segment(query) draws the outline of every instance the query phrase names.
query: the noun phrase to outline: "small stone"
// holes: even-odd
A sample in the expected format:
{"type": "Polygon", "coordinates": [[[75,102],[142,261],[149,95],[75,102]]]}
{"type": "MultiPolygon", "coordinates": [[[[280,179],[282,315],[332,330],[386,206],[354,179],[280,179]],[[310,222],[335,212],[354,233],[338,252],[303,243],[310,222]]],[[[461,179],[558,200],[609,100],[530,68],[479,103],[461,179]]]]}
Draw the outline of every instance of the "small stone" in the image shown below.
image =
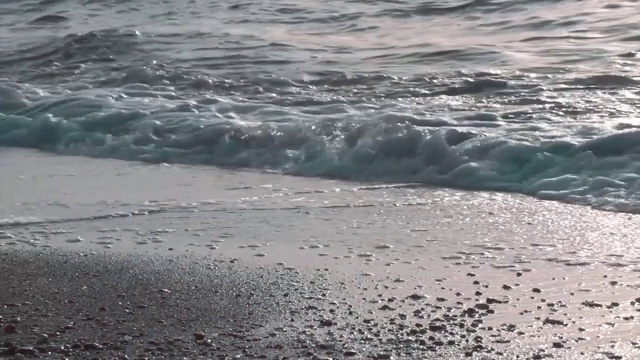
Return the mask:
{"type": "Polygon", "coordinates": [[[38,351],[33,348],[29,347],[21,347],[17,349],[17,353],[19,354],[26,355],[34,355],[38,353],[38,351]]]}
{"type": "Polygon", "coordinates": [[[320,320],[320,326],[326,326],[326,327],[335,325],[335,324],[332,320],[328,319],[324,319],[320,320]]]}
{"type": "Polygon", "coordinates": [[[472,307],[465,309],[463,312],[469,316],[472,316],[477,313],[477,310],[474,308],[470,308],[472,307]]]}
{"type": "Polygon", "coordinates": [[[510,286],[505,284],[505,285],[502,286],[502,289],[505,290],[511,290],[514,288],[510,286]]]}
{"type": "Polygon", "coordinates": [[[17,333],[17,329],[15,325],[11,324],[9,324],[4,327],[4,333],[7,334],[13,334],[17,333]]]}
{"type": "Polygon", "coordinates": [[[594,308],[601,308],[605,305],[596,302],[594,301],[588,300],[583,302],[582,301],[582,305],[587,307],[594,308]]]}
{"type": "Polygon", "coordinates": [[[100,345],[95,343],[86,343],[88,344],[84,344],[83,349],[86,350],[101,350],[104,348],[100,345]]]}
{"type": "Polygon", "coordinates": [[[84,239],[79,236],[75,237],[77,238],[72,238],[65,240],[67,243],[78,243],[84,241],[84,239]]]}
{"type": "Polygon", "coordinates": [[[393,246],[389,244],[381,244],[376,246],[375,245],[375,249],[389,249],[393,248],[393,246]]]}
{"type": "Polygon", "coordinates": [[[408,298],[415,301],[422,300],[428,298],[428,296],[423,294],[414,293],[414,294],[407,296],[407,298],[408,298]]]}
{"type": "Polygon", "coordinates": [[[359,354],[355,351],[351,350],[348,350],[343,353],[344,356],[349,357],[357,356],[359,354]]]}
{"type": "Polygon", "coordinates": [[[637,53],[633,51],[628,52],[622,53],[618,55],[619,57],[628,58],[633,58],[637,56],[637,53]]]}
{"type": "Polygon", "coordinates": [[[541,289],[537,288],[534,288],[533,287],[532,292],[537,293],[541,293],[541,289]]]}
{"type": "Polygon", "coordinates": [[[36,345],[42,345],[47,344],[49,343],[49,339],[48,335],[44,334],[38,337],[36,341],[36,345]]]}
{"type": "Polygon", "coordinates": [[[479,304],[475,304],[474,307],[479,310],[489,310],[490,308],[489,304],[481,303],[477,303],[479,304]]]}
{"type": "Polygon", "coordinates": [[[207,337],[202,333],[194,333],[193,335],[195,340],[197,341],[201,341],[205,339],[207,337]]]}
{"type": "Polygon", "coordinates": [[[555,348],[565,348],[565,345],[563,343],[559,342],[553,342],[552,347],[555,348]]]}
{"type": "Polygon", "coordinates": [[[567,326],[567,324],[561,320],[553,319],[547,317],[543,322],[544,325],[560,325],[567,326]]]}
{"type": "Polygon", "coordinates": [[[508,301],[506,300],[501,300],[494,298],[490,298],[490,297],[486,299],[486,304],[501,304],[508,303],[508,301]]]}

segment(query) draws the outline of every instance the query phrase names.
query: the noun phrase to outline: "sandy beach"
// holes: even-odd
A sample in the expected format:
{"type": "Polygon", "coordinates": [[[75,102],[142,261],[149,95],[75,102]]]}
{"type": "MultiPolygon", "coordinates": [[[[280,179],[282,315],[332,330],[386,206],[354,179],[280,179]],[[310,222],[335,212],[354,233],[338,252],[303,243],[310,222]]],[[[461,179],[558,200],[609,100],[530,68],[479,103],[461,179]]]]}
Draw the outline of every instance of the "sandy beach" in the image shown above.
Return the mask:
{"type": "Polygon", "coordinates": [[[290,311],[299,307],[303,297],[315,294],[314,290],[300,291],[300,279],[290,275],[285,278],[276,271],[264,267],[248,268],[219,260],[206,266],[172,258],[97,255],[86,256],[70,253],[11,252],[2,254],[1,268],[3,276],[2,311],[3,333],[1,355],[10,357],[17,353],[29,357],[36,354],[40,357],[101,359],[150,358],[233,358],[241,355],[247,358],[280,358],[278,348],[288,355],[288,335],[285,329],[290,311]]]}
{"type": "Polygon", "coordinates": [[[640,226],[637,216],[533,199],[519,195],[429,188],[413,184],[392,185],[335,181],[196,166],[137,163],[50,155],[28,150],[0,149],[0,357],[53,358],[226,358],[499,359],[632,359],[640,357],[640,250],[636,244],[640,226]]]}

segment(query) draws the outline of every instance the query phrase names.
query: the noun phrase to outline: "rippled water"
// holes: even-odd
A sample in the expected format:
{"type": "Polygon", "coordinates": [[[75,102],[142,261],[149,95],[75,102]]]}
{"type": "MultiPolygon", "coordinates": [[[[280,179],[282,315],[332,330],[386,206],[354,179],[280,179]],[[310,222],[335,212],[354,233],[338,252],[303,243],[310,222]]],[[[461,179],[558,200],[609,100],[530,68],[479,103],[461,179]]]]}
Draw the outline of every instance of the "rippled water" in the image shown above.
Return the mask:
{"type": "Polygon", "coordinates": [[[520,192],[541,198],[577,203],[610,210],[640,212],[640,122],[636,116],[639,92],[640,2],[583,0],[361,1],[136,1],[4,0],[0,5],[0,145],[40,148],[61,153],[160,162],[180,162],[276,170],[283,173],[382,182],[414,182],[443,186],[520,192]]]}

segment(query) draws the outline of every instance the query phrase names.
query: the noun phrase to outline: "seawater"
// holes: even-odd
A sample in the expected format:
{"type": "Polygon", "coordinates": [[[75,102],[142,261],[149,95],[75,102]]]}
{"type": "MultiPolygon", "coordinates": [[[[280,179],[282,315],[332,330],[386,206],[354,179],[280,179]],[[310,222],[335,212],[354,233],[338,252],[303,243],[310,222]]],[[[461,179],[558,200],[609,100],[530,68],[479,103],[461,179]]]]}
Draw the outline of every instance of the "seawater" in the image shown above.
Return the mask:
{"type": "Polygon", "coordinates": [[[58,153],[154,162],[186,163],[261,169],[287,174],[386,183],[412,183],[477,190],[507,191],[615,211],[640,212],[640,123],[638,119],[640,26],[640,1],[561,0],[381,1],[359,0],[248,0],[244,1],[160,0],[5,0],[0,3],[0,146],[35,148],[58,153]]]}

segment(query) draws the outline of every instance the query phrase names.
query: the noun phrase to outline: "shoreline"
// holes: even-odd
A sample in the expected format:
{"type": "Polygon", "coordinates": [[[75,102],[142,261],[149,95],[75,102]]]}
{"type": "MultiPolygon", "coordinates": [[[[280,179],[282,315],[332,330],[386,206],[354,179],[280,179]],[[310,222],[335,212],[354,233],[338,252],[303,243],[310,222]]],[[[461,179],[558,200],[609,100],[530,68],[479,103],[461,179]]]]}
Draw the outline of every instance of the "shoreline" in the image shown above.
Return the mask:
{"type": "MultiPolygon", "coordinates": [[[[0,229],[0,291],[1,321],[3,329],[19,316],[18,334],[0,334],[0,356],[10,357],[15,345],[35,347],[42,332],[54,334],[73,320],[75,329],[51,337],[51,344],[73,356],[129,356],[205,358],[277,358],[450,359],[632,359],[640,356],[640,335],[636,332],[640,309],[640,255],[635,242],[640,226],[633,215],[606,212],[508,194],[463,192],[446,189],[401,188],[195,167],[148,165],[110,160],[54,156],[26,150],[4,150],[0,165],[0,219],[18,219],[18,223],[0,229]],[[145,336],[133,337],[138,329],[145,329],[145,336]],[[127,327],[127,334],[118,335],[119,327],[127,327]],[[119,323],[131,316],[131,323],[119,323]]],[[[37,356],[58,358],[61,353],[37,356]]]]}

